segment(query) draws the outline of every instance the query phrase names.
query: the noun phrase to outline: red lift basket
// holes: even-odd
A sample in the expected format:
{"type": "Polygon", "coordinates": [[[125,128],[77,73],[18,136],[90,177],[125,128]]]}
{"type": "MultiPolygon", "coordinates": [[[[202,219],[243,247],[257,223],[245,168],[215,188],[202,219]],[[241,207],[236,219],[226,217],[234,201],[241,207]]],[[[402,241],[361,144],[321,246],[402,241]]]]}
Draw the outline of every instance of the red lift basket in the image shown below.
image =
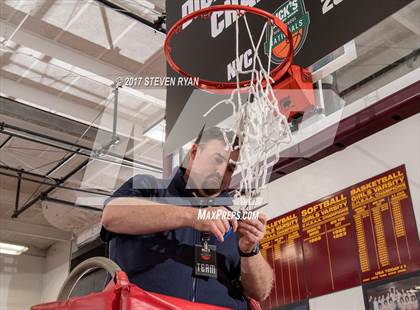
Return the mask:
{"type": "Polygon", "coordinates": [[[129,282],[127,276],[115,263],[108,259],[103,257],[95,257],[87,260],[76,267],[70,274],[63,285],[57,301],[38,305],[31,307],[31,310],[132,310],[139,310],[143,309],[152,310],[226,310],[227,308],[192,302],[178,298],[167,296],[160,294],[148,292],[129,282]],[[68,298],[76,283],[83,275],[92,270],[102,268],[107,271],[115,277],[102,292],[94,293],[80,297],[68,298]]]}

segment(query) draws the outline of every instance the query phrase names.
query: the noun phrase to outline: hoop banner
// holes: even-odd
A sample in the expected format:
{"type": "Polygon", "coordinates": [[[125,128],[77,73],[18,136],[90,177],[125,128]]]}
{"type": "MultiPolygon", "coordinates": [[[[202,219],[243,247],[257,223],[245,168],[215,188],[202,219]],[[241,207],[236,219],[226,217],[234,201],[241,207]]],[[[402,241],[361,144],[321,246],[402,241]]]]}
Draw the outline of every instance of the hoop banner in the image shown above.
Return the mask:
{"type": "MultiPolygon", "coordinates": [[[[235,4],[253,6],[267,11],[279,17],[290,28],[294,35],[294,45],[295,63],[303,67],[308,67],[411,2],[413,0],[389,0],[385,1],[375,0],[292,0],[286,1],[260,0],[166,0],[167,16],[167,29],[184,16],[200,9],[214,5],[227,4],[235,4]]],[[[235,63],[244,70],[252,68],[252,48],[244,22],[239,19],[240,31],[239,57],[236,61],[235,36],[235,12],[216,12],[205,19],[199,19],[184,25],[179,33],[175,33],[171,45],[174,61],[183,69],[201,78],[223,81],[235,81],[235,63]]],[[[166,117],[166,130],[167,136],[171,131],[190,96],[195,87],[189,86],[169,86],[167,94],[166,117]]],[[[272,38],[272,65],[281,62],[287,50],[287,45],[283,34],[279,31],[274,31],[272,38]]],[[[264,18],[254,16],[246,14],[254,41],[257,41],[264,24],[264,18]]],[[[271,33],[266,29],[259,51],[261,59],[268,60],[271,33]]],[[[186,143],[191,137],[187,137],[193,127],[188,126],[185,133],[180,132],[176,134],[178,141],[180,135],[186,135],[186,143]]],[[[167,65],[167,75],[171,77],[179,76],[167,65]]],[[[200,118],[198,117],[190,122],[198,122],[200,118]]]]}

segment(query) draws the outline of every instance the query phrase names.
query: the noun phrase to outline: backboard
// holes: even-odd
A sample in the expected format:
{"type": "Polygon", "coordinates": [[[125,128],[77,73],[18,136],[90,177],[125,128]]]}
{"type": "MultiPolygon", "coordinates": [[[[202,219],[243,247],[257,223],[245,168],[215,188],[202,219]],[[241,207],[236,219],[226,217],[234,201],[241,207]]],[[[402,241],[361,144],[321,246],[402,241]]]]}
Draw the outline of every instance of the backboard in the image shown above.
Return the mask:
{"type": "MultiPolygon", "coordinates": [[[[337,128],[341,120],[350,116],[409,86],[418,80],[419,64],[418,56],[420,45],[417,17],[420,13],[420,1],[374,1],[324,0],[312,1],[306,0],[272,1],[265,0],[239,1],[185,0],[181,1],[167,1],[168,30],[174,22],[187,14],[202,8],[218,4],[238,4],[254,6],[279,16],[291,29],[294,34],[295,61],[298,65],[310,69],[316,92],[317,110],[304,116],[294,125],[295,145],[318,133],[326,128],[330,128],[327,135],[307,145],[305,149],[293,150],[293,145],[284,147],[287,151],[283,155],[287,157],[310,157],[333,143],[337,128]]],[[[235,60],[234,31],[235,14],[214,14],[207,19],[194,21],[183,29],[173,47],[175,56],[183,67],[203,77],[227,81],[235,79],[232,69],[236,65],[246,68],[252,65],[252,58],[249,51],[249,41],[244,40],[239,47],[241,56],[235,60]]],[[[206,119],[202,116],[221,96],[198,91],[193,87],[170,86],[167,90],[166,123],[166,138],[165,149],[166,153],[175,152],[184,145],[195,138],[202,127],[228,123],[229,109],[222,108],[206,119]]],[[[282,56],[282,38],[274,36],[271,63],[278,63],[282,56]]],[[[250,20],[250,25],[259,34],[258,28],[262,26],[258,20],[250,20]]],[[[266,35],[263,41],[266,47],[270,37],[266,35]]],[[[168,67],[168,76],[177,75],[168,67]]],[[[266,48],[261,50],[263,54],[267,52],[266,48]]],[[[244,34],[244,28],[239,29],[244,34]]]]}

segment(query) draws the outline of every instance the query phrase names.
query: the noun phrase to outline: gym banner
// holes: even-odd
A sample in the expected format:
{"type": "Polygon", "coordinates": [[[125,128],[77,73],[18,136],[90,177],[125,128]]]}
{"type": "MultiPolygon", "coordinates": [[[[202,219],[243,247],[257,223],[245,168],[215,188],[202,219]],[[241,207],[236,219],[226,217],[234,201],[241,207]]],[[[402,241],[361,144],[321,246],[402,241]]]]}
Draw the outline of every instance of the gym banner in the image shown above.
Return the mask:
{"type": "Polygon", "coordinates": [[[366,283],[376,280],[384,279],[391,276],[398,275],[420,269],[420,246],[410,193],[407,180],[407,175],[404,165],[394,169],[351,187],[349,191],[356,235],[357,239],[362,282],[366,283]]]}
{"type": "Polygon", "coordinates": [[[300,238],[299,211],[295,210],[279,217],[271,221],[267,226],[267,232],[264,238],[261,242],[261,252],[264,258],[269,262],[273,269],[276,281],[270,295],[264,303],[264,309],[273,309],[280,306],[297,302],[306,298],[307,294],[305,284],[302,245],[302,239],[300,238]]]}
{"type": "Polygon", "coordinates": [[[263,306],[267,309],[322,295],[379,280],[420,270],[420,243],[407,179],[406,166],[402,165],[316,201],[305,206],[268,221],[266,235],[261,243],[262,253],[274,270],[276,277],[276,283],[270,296],[263,306]],[[294,273],[293,279],[288,277],[294,273]]]}
{"type": "Polygon", "coordinates": [[[301,231],[303,242],[303,247],[307,277],[308,297],[313,297],[359,285],[360,281],[358,270],[358,262],[356,245],[349,205],[350,200],[346,192],[342,191],[308,205],[300,209],[301,231]]]}
{"type": "MultiPolygon", "coordinates": [[[[166,0],[168,30],[178,20],[190,13],[213,5],[228,4],[238,4],[251,6],[265,10],[278,16],[292,30],[295,50],[295,62],[302,67],[308,67],[328,54],[343,45],[412,1],[413,0],[368,0],[248,0],[166,0]]],[[[235,77],[234,70],[236,65],[243,70],[250,69],[252,65],[252,51],[250,40],[246,40],[247,30],[242,21],[240,25],[240,32],[241,40],[239,48],[239,59],[236,59],[235,38],[235,12],[216,12],[206,18],[198,19],[186,24],[180,32],[174,35],[171,46],[174,58],[177,64],[184,70],[202,78],[223,81],[233,81],[235,77]]],[[[166,128],[169,133],[192,92],[193,87],[187,87],[169,86],[167,95],[166,128]]],[[[270,40],[272,44],[272,54],[271,59],[273,63],[279,63],[285,55],[287,48],[284,36],[280,31],[275,30],[270,38],[271,32],[267,30],[262,43],[263,48],[259,50],[261,56],[269,55],[270,40]]],[[[264,19],[247,14],[252,35],[255,42],[260,34],[264,19]]],[[[168,76],[177,76],[168,65],[168,76]]]]}

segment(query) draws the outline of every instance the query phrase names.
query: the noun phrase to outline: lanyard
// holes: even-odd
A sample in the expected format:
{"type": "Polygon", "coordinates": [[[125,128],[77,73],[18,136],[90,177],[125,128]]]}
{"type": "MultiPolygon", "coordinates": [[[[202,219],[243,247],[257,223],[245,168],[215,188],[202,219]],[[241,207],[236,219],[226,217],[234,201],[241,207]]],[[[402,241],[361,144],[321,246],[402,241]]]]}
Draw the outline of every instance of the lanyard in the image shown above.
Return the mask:
{"type": "Polygon", "coordinates": [[[208,249],[208,245],[210,240],[210,236],[211,236],[210,232],[202,232],[201,236],[201,240],[203,247],[207,252],[208,249]]]}

